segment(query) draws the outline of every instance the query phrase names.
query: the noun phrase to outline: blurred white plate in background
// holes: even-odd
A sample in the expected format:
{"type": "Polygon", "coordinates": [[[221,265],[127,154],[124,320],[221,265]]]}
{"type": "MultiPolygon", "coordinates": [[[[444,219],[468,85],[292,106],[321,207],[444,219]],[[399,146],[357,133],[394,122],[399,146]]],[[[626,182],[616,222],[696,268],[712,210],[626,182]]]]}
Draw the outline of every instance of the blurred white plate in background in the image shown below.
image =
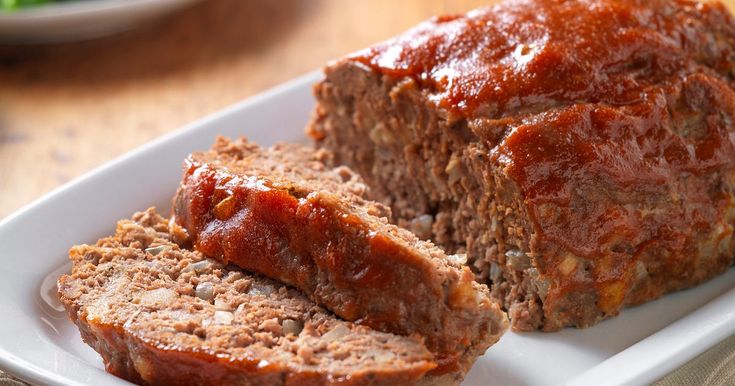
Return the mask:
{"type": "Polygon", "coordinates": [[[25,44],[66,42],[83,40],[106,36],[127,30],[139,24],[187,6],[199,0],[76,0],[38,5],[11,11],[0,11],[0,43],[21,43],[25,44]]]}

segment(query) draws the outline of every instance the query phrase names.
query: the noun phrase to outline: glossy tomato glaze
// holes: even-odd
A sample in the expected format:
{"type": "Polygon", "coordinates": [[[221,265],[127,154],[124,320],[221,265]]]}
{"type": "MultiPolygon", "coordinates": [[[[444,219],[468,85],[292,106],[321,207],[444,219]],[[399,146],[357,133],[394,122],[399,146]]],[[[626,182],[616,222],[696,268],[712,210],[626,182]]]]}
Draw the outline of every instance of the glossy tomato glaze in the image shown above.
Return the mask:
{"type": "Polygon", "coordinates": [[[343,211],[337,201],[317,194],[305,194],[281,182],[219,170],[190,157],[187,161],[185,175],[175,203],[176,222],[188,230],[197,249],[207,255],[294,286],[342,318],[380,330],[405,335],[418,333],[423,337],[428,348],[436,354],[437,368],[432,371],[434,375],[457,371],[467,366],[475,346],[486,348],[491,331],[489,301],[477,299],[483,295],[476,289],[469,270],[439,272],[429,260],[383,233],[370,228],[358,215],[343,211]]]}
{"type": "Polygon", "coordinates": [[[541,274],[554,282],[543,305],[549,311],[568,294],[594,287],[598,306],[605,314],[614,314],[623,303],[634,303],[659,296],[662,292],[695,284],[722,270],[732,261],[733,184],[735,163],[735,95],[732,89],[735,58],[735,22],[722,4],[679,0],[579,0],[529,0],[508,2],[461,16],[439,17],[422,24],[402,36],[347,57],[391,78],[412,78],[447,116],[448,121],[466,120],[485,144],[498,170],[519,186],[520,199],[532,224],[531,250],[541,274]],[[645,263],[651,286],[632,291],[641,269],[639,261],[645,263]]]}
{"type": "Polygon", "coordinates": [[[358,61],[392,77],[410,76],[430,90],[431,98],[440,106],[455,114],[470,118],[478,116],[496,118],[516,113],[520,110],[545,110],[549,106],[581,102],[601,102],[613,104],[628,104],[643,100],[642,90],[683,71],[703,65],[725,73],[731,70],[733,50],[732,41],[733,27],[732,18],[721,4],[702,4],[695,1],[635,0],[523,0],[505,2],[497,6],[475,10],[466,15],[437,17],[393,39],[352,55],[347,59],[358,61]],[[719,31],[718,36],[709,36],[712,31],[719,31]]]}

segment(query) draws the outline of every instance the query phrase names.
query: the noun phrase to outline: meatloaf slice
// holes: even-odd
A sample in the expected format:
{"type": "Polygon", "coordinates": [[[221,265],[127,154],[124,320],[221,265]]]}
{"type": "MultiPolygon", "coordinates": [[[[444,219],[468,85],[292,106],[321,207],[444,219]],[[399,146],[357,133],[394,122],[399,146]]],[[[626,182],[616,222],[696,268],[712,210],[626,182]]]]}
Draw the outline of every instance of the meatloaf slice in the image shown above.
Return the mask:
{"type": "Polygon", "coordinates": [[[654,299],[666,292],[692,286],[724,271],[733,263],[735,210],[735,22],[721,3],[683,0],[517,0],[473,11],[467,14],[434,18],[395,38],[327,65],[325,79],[314,88],[318,104],[309,131],[321,148],[333,151],[335,164],[346,164],[367,180],[372,198],[390,206],[396,223],[431,230],[427,236],[450,253],[467,253],[468,264],[509,312],[515,330],[556,330],[566,326],[585,327],[618,313],[621,307],[654,299]]]}
{"type": "Polygon", "coordinates": [[[507,326],[506,317],[497,304],[490,300],[487,286],[475,283],[472,272],[461,264],[462,256],[449,256],[429,242],[421,241],[411,233],[388,223],[385,207],[362,198],[367,189],[359,177],[345,167],[327,168],[324,164],[330,153],[298,145],[281,144],[265,150],[243,139],[233,142],[219,137],[211,151],[192,154],[186,161],[185,173],[174,203],[175,220],[190,233],[198,250],[225,263],[234,264],[294,286],[307,294],[311,299],[343,318],[379,330],[403,335],[418,334],[424,338],[428,348],[437,355],[439,365],[434,374],[454,372],[460,375],[467,371],[476,358],[497,341],[507,326]]]}
{"type": "Polygon", "coordinates": [[[227,266],[174,242],[176,233],[170,229],[167,221],[150,209],[118,223],[115,236],[102,239],[95,245],[76,246],[71,249],[72,273],[61,277],[58,284],[60,297],[74,323],[78,326],[85,341],[102,355],[108,372],[134,382],[144,384],[199,385],[386,385],[437,384],[441,379],[424,376],[436,366],[431,354],[417,337],[403,337],[381,332],[340,320],[296,291],[274,281],[227,266]]]}

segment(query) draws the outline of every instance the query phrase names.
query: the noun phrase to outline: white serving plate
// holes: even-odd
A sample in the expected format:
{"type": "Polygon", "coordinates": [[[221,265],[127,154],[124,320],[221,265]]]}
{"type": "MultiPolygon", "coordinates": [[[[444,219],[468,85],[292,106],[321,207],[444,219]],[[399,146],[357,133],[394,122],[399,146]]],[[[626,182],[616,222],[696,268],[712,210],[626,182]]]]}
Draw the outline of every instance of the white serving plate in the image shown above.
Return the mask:
{"type": "Polygon", "coordinates": [[[44,4],[12,11],[0,11],[0,43],[53,43],[83,40],[106,36],[127,30],[139,24],[189,5],[200,0],[78,0],[66,2],[44,4]]]}
{"type": "MultiPolygon", "coordinates": [[[[55,295],[55,279],[68,268],[66,252],[75,243],[94,243],[98,238],[113,233],[117,219],[127,218],[134,212],[155,204],[166,214],[181,173],[182,161],[189,152],[208,148],[217,134],[234,137],[242,134],[265,146],[279,141],[308,141],[302,131],[313,106],[310,86],[321,76],[314,72],[208,117],[152,142],[71,182],[0,222],[0,265],[3,279],[0,283],[0,367],[33,383],[61,385],[119,385],[127,383],[104,372],[100,357],[80,340],[79,333],[61,310],[55,295]]],[[[650,303],[624,311],[622,315],[585,330],[569,329],[555,333],[508,333],[478,361],[463,385],[590,385],[621,384],[642,385],[654,381],[735,332],[735,278],[735,269],[695,289],[679,292],[650,303]]]]}

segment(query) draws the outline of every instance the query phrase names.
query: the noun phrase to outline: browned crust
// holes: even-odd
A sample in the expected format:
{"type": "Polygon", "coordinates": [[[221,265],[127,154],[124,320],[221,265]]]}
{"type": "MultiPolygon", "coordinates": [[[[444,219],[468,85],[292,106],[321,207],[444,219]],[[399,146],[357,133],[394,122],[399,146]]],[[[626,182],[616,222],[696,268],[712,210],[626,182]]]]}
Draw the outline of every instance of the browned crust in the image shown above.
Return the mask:
{"type": "MultiPolygon", "coordinates": [[[[78,326],[83,339],[102,356],[108,372],[138,384],[193,385],[243,384],[248,385],[374,385],[451,384],[447,380],[436,377],[427,377],[426,373],[437,365],[431,361],[431,354],[414,338],[395,337],[336,320],[301,296],[282,289],[278,293],[309,312],[304,321],[306,330],[338,325],[346,326],[361,339],[374,336],[379,340],[386,339],[385,347],[405,347],[408,362],[381,364],[372,363],[369,367],[360,368],[361,364],[345,373],[343,368],[335,371],[318,371],[294,362],[286,363],[278,359],[236,355],[226,347],[243,347],[238,343],[213,341],[191,344],[191,340],[177,340],[164,331],[172,326],[148,326],[132,322],[161,311],[168,304],[145,305],[115,304],[119,308],[100,309],[97,303],[89,304],[82,297],[102,286],[118,286],[120,281],[107,282],[114,271],[126,275],[120,269],[129,265],[127,291],[138,291],[142,288],[169,288],[173,291],[182,291],[182,286],[158,287],[157,280],[164,280],[155,266],[155,258],[151,253],[164,254],[167,262],[165,266],[175,270],[176,260],[188,264],[175,275],[190,274],[191,258],[201,262],[202,256],[184,249],[172,241],[175,231],[169,231],[168,222],[150,209],[134,216],[134,221],[121,221],[116,235],[100,240],[96,246],[80,246],[73,248],[70,256],[74,263],[73,273],[59,278],[59,295],[72,321],[78,326]],[[138,310],[129,314],[117,314],[120,306],[138,310]],[[165,248],[163,252],[149,252],[145,249],[152,245],[165,248]],[[309,319],[313,313],[314,325],[309,319]]],[[[230,271],[221,273],[222,267],[211,266],[202,274],[227,276],[230,271]]],[[[256,279],[252,283],[271,283],[266,279],[256,279]]],[[[189,323],[184,319],[172,320],[174,327],[178,321],[189,323]]],[[[178,299],[174,310],[182,310],[178,299]]],[[[194,309],[200,309],[203,303],[194,304],[194,309]]],[[[200,301],[196,297],[181,302],[200,301]]],[[[295,307],[284,302],[282,307],[295,307]]],[[[241,334],[249,334],[246,329],[241,334]]],[[[317,350],[316,346],[307,348],[317,350]]]]}
{"type": "Polygon", "coordinates": [[[256,386],[282,386],[357,385],[388,386],[397,385],[433,385],[432,377],[423,377],[431,366],[419,366],[396,372],[350,374],[349,379],[340,377],[336,378],[329,374],[313,372],[294,372],[288,368],[277,366],[259,367],[259,360],[248,363],[239,362],[234,363],[225,356],[180,349],[162,348],[154,342],[146,341],[120,326],[93,322],[85,317],[87,315],[68,312],[70,319],[77,325],[84,341],[96,350],[103,358],[107,372],[139,385],[211,385],[240,384],[256,386]]]}
{"type": "Polygon", "coordinates": [[[487,288],[474,282],[472,273],[466,268],[450,264],[442,251],[410,234],[369,214],[359,206],[350,205],[357,200],[344,191],[338,195],[297,179],[285,181],[268,175],[269,170],[259,170],[253,166],[279,155],[272,150],[257,150],[242,139],[235,144],[220,141],[212,152],[195,154],[188,159],[185,175],[175,201],[176,221],[190,232],[198,249],[208,255],[279,280],[299,288],[317,302],[344,318],[379,330],[400,334],[418,334],[425,338],[428,348],[437,353],[440,366],[434,373],[466,372],[477,357],[498,340],[506,328],[505,316],[496,303],[489,300],[487,288]],[[221,148],[241,148],[235,157],[221,148]]]}
{"type": "MultiPolygon", "coordinates": [[[[366,179],[374,199],[390,205],[396,223],[408,225],[423,217],[432,224],[431,240],[452,252],[465,252],[479,280],[490,284],[493,296],[505,305],[515,330],[556,330],[569,326],[586,327],[619,313],[623,307],[652,300],[667,292],[693,286],[725,271],[733,263],[735,227],[732,123],[735,119],[735,94],[732,90],[733,46],[735,39],[735,22],[722,6],[715,3],[699,9],[692,2],[680,1],[666,4],[698,25],[689,37],[696,42],[676,53],[683,61],[679,67],[646,80],[646,87],[638,90],[645,98],[620,105],[563,99],[546,105],[542,98],[495,116],[480,108],[472,118],[451,113],[435,104],[437,91],[418,77],[394,75],[402,71],[372,67],[360,55],[373,55],[390,46],[411,41],[409,34],[333,63],[325,69],[325,80],[314,86],[318,104],[308,131],[321,147],[334,152],[334,163],[348,165],[366,179]],[[630,132],[644,132],[652,142],[663,137],[672,148],[648,146],[672,163],[661,168],[668,177],[663,181],[647,178],[639,166],[648,159],[631,162],[630,146],[604,141],[605,127],[586,127],[592,154],[628,153],[618,164],[582,164],[583,183],[568,177],[558,184],[574,195],[562,204],[537,205],[516,167],[530,150],[521,146],[534,138],[519,139],[521,132],[543,135],[556,129],[568,135],[567,127],[583,127],[593,113],[630,132]],[[622,230],[609,232],[604,241],[595,240],[595,219],[607,210],[612,213],[610,222],[622,230]],[[690,163],[667,159],[676,147],[695,149],[704,156],[690,163]],[[626,171],[624,178],[641,181],[635,189],[615,179],[621,177],[616,168],[626,171]],[[716,47],[699,45],[708,39],[716,42],[716,47]],[[568,126],[555,122],[556,115],[564,118],[568,126]]],[[[528,173],[565,175],[554,154],[567,151],[559,134],[554,145],[536,151],[549,156],[550,162],[524,165],[528,173]]],[[[423,39],[433,33],[427,24],[420,28],[423,39]]],[[[453,18],[438,18],[427,23],[439,23],[453,18]]],[[[666,57],[668,50],[650,54],[666,57]]],[[[647,3],[630,1],[642,8],[647,3]]]]}

